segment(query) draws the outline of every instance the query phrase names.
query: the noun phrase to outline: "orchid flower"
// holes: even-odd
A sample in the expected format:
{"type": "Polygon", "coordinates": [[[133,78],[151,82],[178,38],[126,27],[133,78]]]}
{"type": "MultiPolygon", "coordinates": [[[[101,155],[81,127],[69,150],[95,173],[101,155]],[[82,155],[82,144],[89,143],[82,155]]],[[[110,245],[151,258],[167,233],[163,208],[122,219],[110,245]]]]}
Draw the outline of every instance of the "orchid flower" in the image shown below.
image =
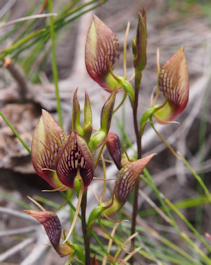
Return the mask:
{"type": "Polygon", "coordinates": [[[67,255],[71,256],[74,254],[74,250],[67,244],[60,244],[61,232],[62,234],[61,228],[61,224],[59,219],[57,215],[56,216],[53,212],[45,211],[25,210],[23,211],[25,212],[33,217],[42,224],[50,241],[52,246],[60,256],[61,257],[67,256],[67,255]]]}
{"type": "Polygon", "coordinates": [[[94,169],[94,163],[93,158],[86,141],[83,137],[79,135],[76,131],[72,131],[69,135],[65,135],[64,131],[60,127],[51,115],[47,111],[43,110],[42,115],[35,129],[32,141],[32,160],[35,171],[53,187],[59,190],[64,190],[68,187],[74,190],[74,181],[77,175],[81,177],[84,185],[84,189],[85,191],[93,179],[94,169]]]}
{"type": "Polygon", "coordinates": [[[104,203],[106,210],[102,212],[107,215],[110,215],[122,208],[126,201],[127,201],[130,194],[138,179],[138,178],[143,170],[150,161],[156,154],[152,154],[146,157],[137,160],[132,162],[127,159],[128,158],[122,159],[120,162],[121,156],[121,147],[119,138],[116,134],[112,133],[109,133],[108,138],[107,146],[108,150],[116,165],[119,170],[118,178],[116,182],[115,189],[115,197],[110,207],[107,207],[106,203],[105,205],[104,203]]]}
{"type": "Polygon", "coordinates": [[[75,179],[82,180],[84,191],[85,191],[92,181],[94,173],[94,161],[92,152],[97,149],[102,145],[106,138],[110,128],[116,93],[116,89],[114,89],[102,108],[101,115],[101,128],[92,134],[92,117],[90,101],[87,93],[85,90],[84,119],[84,123],[82,127],[80,124],[80,105],[77,99],[77,89],[75,92],[73,97],[72,130],[67,136],[52,116],[46,111],[42,109],[42,115],[35,129],[32,140],[32,161],[34,168],[38,175],[48,182],[54,189],[63,191],[67,189],[67,188],[74,189],[75,185],[75,179]]]}
{"type": "Polygon", "coordinates": [[[188,102],[189,96],[189,84],[188,71],[187,64],[184,52],[184,47],[181,47],[162,67],[159,72],[158,81],[158,88],[160,92],[162,92],[166,100],[163,104],[155,106],[153,107],[158,110],[153,114],[157,122],[163,124],[168,123],[176,119],[176,118],[186,107],[188,102]]]}
{"type": "Polygon", "coordinates": [[[186,107],[188,102],[189,96],[189,84],[188,71],[187,64],[184,52],[184,47],[182,47],[160,68],[158,61],[158,79],[157,92],[155,98],[151,100],[151,108],[147,109],[143,115],[140,124],[140,134],[143,134],[146,123],[149,119],[151,121],[153,116],[159,124],[165,124],[173,122],[177,117],[186,107]],[[160,92],[162,93],[165,98],[164,102],[161,104],[154,105],[158,99],[160,92]]]}
{"type": "Polygon", "coordinates": [[[132,162],[125,158],[122,159],[121,152],[121,145],[120,140],[117,134],[110,132],[107,137],[107,141],[106,145],[109,152],[114,162],[119,170],[118,176],[113,192],[112,199],[101,204],[101,203],[96,207],[95,207],[90,215],[88,222],[88,231],[90,231],[96,219],[100,217],[103,214],[107,215],[111,215],[116,212],[123,207],[127,200],[139,177],[143,170],[147,165],[155,154],[152,154],[146,157],[137,160],[132,162]]]}

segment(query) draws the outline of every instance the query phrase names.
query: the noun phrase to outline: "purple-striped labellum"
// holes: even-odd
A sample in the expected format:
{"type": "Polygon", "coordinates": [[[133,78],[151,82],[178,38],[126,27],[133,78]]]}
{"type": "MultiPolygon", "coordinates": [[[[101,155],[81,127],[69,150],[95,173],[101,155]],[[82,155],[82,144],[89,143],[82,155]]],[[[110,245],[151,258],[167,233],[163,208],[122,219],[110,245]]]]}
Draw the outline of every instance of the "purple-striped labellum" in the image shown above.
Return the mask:
{"type": "Polygon", "coordinates": [[[42,224],[51,243],[53,247],[61,257],[68,256],[66,255],[71,255],[75,252],[67,245],[60,245],[59,243],[61,236],[61,224],[59,219],[57,215],[52,212],[46,211],[40,211],[28,210],[24,210],[24,212],[25,212],[33,217],[39,222],[42,224]]]}
{"type": "Polygon", "coordinates": [[[57,161],[56,166],[56,171],[59,179],[63,184],[71,189],[74,189],[74,181],[78,173],[82,179],[85,191],[93,179],[94,169],[94,163],[92,155],[86,142],[84,138],[80,136],[76,131],[72,131],[62,145],[59,152],[57,161]]]}
{"type": "Polygon", "coordinates": [[[153,156],[157,154],[152,154],[144,158],[138,160],[134,162],[128,162],[124,167],[123,166],[119,172],[119,174],[117,182],[117,187],[115,192],[115,196],[118,201],[124,203],[126,202],[138,178],[141,173],[146,166],[150,161],[153,156]]]}

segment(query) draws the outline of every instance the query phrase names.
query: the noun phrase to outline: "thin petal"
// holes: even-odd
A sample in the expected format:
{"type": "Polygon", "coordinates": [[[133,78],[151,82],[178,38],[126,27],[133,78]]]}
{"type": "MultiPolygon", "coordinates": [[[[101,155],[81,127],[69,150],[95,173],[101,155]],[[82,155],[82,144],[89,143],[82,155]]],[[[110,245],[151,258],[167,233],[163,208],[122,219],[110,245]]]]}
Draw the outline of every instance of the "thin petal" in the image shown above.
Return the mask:
{"type": "Polygon", "coordinates": [[[150,161],[151,159],[155,154],[153,154],[138,160],[134,162],[127,163],[119,172],[118,180],[118,184],[115,193],[115,195],[118,201],[122,202],[126,202],[138,178],[141,173],[146,166],[150,161]]]}
{"type": "Polygon", "coordinates": [[[69,136],[65,142],[62,146],[58,156],[57,164],[56,169],[59,180],[66,186],[74,190],[74,181],[77,174],[79,172],[83,180],[84,185],[84,189],[86,189],[92,180],[94,171],[94,164],[92,156],[90,151],[85,140],[76,132],[72,131],[69,136]]]}
{"type": "Polygon", "coordinates": [[[114,68],[118,60],[119,56],[119,45],[118,40],[115,34],[97,17],[93,15],[93,21],[89,29],[87,36],[85,51],[85,61],[87,70],[92,79],[98,83],[101,86],[110,92],[114,87],[119,86],[119,85],[113,77],[109,73],[108,57],[112,68],[114,68]],[[106,54],[105,52],[106,49],[106,54]]]}
{"type": "Polygon", "coordinates": [[[164,107],[157,111],[154,116],[159,123],[165,123],[174,120],[185,108],[188,102],[189,96],[189,84],[188,71],[187,64],[184,52],[184,47],[181,47],[163,66],[160,71],[159,78],[159,88],[163,95],[168,97],[167,102],[164,107]],[[170,89],[170,93],[168,93],[170,89]]]}
{"type": "Polygon", "coordinates": [[[58,179],[55,172],[52,171],[56,169],[56,161],[59,149],[61,144],[65,137],[64,131],[60,128],[58,124],[54,119],[47,111],[43,110],[42,115],[35,129],[32,140],[32,148],[31,146],[32,154],[32,161],[34,168],[38,175],[47,181],[50,185],[56,189],[64,187],[63,190],[66,189],[58,179]]]}

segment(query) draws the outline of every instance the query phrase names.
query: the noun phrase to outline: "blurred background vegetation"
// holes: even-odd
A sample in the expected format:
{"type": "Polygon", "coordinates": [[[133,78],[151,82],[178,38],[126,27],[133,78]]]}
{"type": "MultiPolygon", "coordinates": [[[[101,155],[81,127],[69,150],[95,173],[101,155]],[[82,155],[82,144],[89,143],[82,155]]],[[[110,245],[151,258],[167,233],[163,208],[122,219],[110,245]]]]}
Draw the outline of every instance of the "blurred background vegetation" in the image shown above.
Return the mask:
{"type": "MultiPolygon", "coordinates": [[[[79,86],[79,99],[83,102],[83,93],[86,86],[93,105],[94,127],[99,127],[99,112],[108,94],[89,78],[84,65],[84,50],[87,31],[92,19],[92,14],[96,14],[109,27],[115,32],[119,40],[121,51],[123,50],[124,35],[128,20],[131,25],[128,42],[127,64],[129,78],[133,73],[132,40],[135,36],[137,21],[137,11],[141,11],[144,5],[147,13],[148,33],[147,66],[143,73],[143,78],[140,94],[139,116],[149,107],[151,92],[157,81],[156,64],[156,49],[160,48],[160,61],[161,65],[173,55],[181,46],[185,45],[185,52],[188,64],[190,81],[190,101],[186,110],[179,118],[180,125],[176,124],[160,127],[161,133],[174,148],[182,153],[205,183],[209,191],[211,187],[211,121],[210,108],[211,38],[211,2],[207,0],[189,0],[184,1],[168,0],[112,0],[104,1],[54,0],[53,5],[54,29],[60,94],[62,105],[65,132],[71,129],[71,103],[73,91],[79,86]]],[[[210,202],[204,191],[182,161],[176,160],[167,148],[149,129],[143,141],[144,156],[155,151],[159,155],[151,161],[149,169],[155,186],[146,181],[141,184],[138,243],[142,247],[141,254],[136,254],[137,264],[209,264],[210,251],[188,225],[166,204],[180,230],[175,229],[157,209],[166,214],[159,192],[165,195],[199,233],[204,241],[210,244],[209,233],[211,233],[211,213],[210,202]],[[201,257],[198,250],[189,246],[181,238],[181,231],[188,235],[205,256],[201,257]],[[154,236],[147,227],[155,230],[159,236],[154,236]],[[187,252],[194,260],[187,258],[183,252],[187,252]],[[170,247],[171,242],[181,250],[170,247]]],[[[41,112],[41,108],[45,108],[57,118],[52,68],[52,57],[50,29],[50,19],[43,14],[49,13],[44,1],[16,0],[0,1],[0,101],[1,111],[8,119],[24,140],[30,146],[33,131],[41,112]],[[23,78],[22,84],[5,65],[4,57],[10,57],[23,78]],[[40,14],[44,16],[24,21],[26,17],[40,14]],[[13,23],[9,22],[18,19],[24,19],[13,23]]],[[[34,172],[31,162],[30,156],[2,119],[0,119],[0,204],[1,208],[0,225],[0,260],[6,264],[22,264],[34,247],[35,239],[23,249],[1,259],[8,250],[27,239],[30,235],[25,232],[18,234],[10,233],[11,230],[29,226],[34,237],[32,226],[29,221],[5,213],[3,209],[22,210],[30,206],[26,195],[34,196],[50,208],[55,206],[52,202],[61,203],[62,199],[58,194],[42,194],[41,190],[47,188],[45,183],[34,172]]],[[[123,109],[118,111],[112,125],[112,130],[118,133],[123,143],[130,149],[135,138],[127,101],[123,109]]],[[[29,264],[64,264],[65,260],[59,260],[53,250],[47,248],[44,258],[29,264]]],[[[128,225],[120,225],[116,233],[116,237],[127,238],[129,230],[128,225]]],[[[130,215],[132,205],[128,204],[118,218],[125,219],[130,215]]],[[[123,55],[121,54],[115,73],[122,73],[123,55]]],[[[96,169],[96,175],[102,176],[102,170],[100,166],[96,169]]],[[[98,255],[103,256],[102,252],[94,248],[98,255]]],[[[94,197],[90,204],[90,210],[95,202],[94,197]]],[[[113,225],[105,220],[108,229],[113,225]]],[[[122,95],[118,95],[120,101],[122,95]]]]}

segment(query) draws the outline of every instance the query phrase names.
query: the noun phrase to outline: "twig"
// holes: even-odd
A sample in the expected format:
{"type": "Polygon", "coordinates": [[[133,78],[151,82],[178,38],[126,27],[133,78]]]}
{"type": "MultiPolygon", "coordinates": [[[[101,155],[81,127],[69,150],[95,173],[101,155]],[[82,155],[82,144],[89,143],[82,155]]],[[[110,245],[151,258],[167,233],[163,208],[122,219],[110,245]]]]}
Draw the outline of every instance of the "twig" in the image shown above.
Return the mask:
{"type": "Polygon", "coordinates": [[[33,243],[35,239],[32,237],[28,239],[27,239],[24,241],[18,244],[11,248],[7,251],[1,254],[0,257],[0,262],[5,260],[16,253],[23,249],[27,246],[33,243]]]}
{"type": "Polygon", "coordinates": [[[0,213],[3,213],[16,217],[27,220],[32,221],[38,224],[38,221],[32,217],[27,214],[23,213],[22,212],[7,208],[1,207],[0,208],[0,213]]]}
{"type": "Polygon", "coordinates": [[[39,12],[39,14],[42,14],[47,7],[48,5],[48,0],[44,0],[41,8],[39,12]]]}
{"type": "Polygon", "coordinates": [[[21,100],[25,100],[28,92],[29,92],[29,81],[27,77],[25,75],[22,69],[16,64],[14,62],[10,57],[5,57],[4,60],[4,65],[3,65],[10,73],[17,83],[18,85],[18,90],[21,100]]]}
{"type": "Polygon", "coordinates": [[[2,23],[0,23],[0,28],[6,27],[19,22],[24,21],[31,20],[33,19],[46,17],[57,16],[57,13],[50,13],[46,14],[41,14],[29,16],[16,19],[8,22],[2,23]]]}
{"type": "Polygon", "coordinates": [[[1,7],[0,14],[0,19],[9,11],[16,2],[16,0],[9,0],[9,2],[8,0],[2,8],[1,7]]]}
{"type": "Polygon", "coordinates": [[[35,230],[37,230],[38,227],[36,226],[32,226],[28,227],[16,229],[12,229],[7,231],[0,231],[0,237],[3,237],[13,235],[18,235],[27,233],[31,232],[35,230]]]}

